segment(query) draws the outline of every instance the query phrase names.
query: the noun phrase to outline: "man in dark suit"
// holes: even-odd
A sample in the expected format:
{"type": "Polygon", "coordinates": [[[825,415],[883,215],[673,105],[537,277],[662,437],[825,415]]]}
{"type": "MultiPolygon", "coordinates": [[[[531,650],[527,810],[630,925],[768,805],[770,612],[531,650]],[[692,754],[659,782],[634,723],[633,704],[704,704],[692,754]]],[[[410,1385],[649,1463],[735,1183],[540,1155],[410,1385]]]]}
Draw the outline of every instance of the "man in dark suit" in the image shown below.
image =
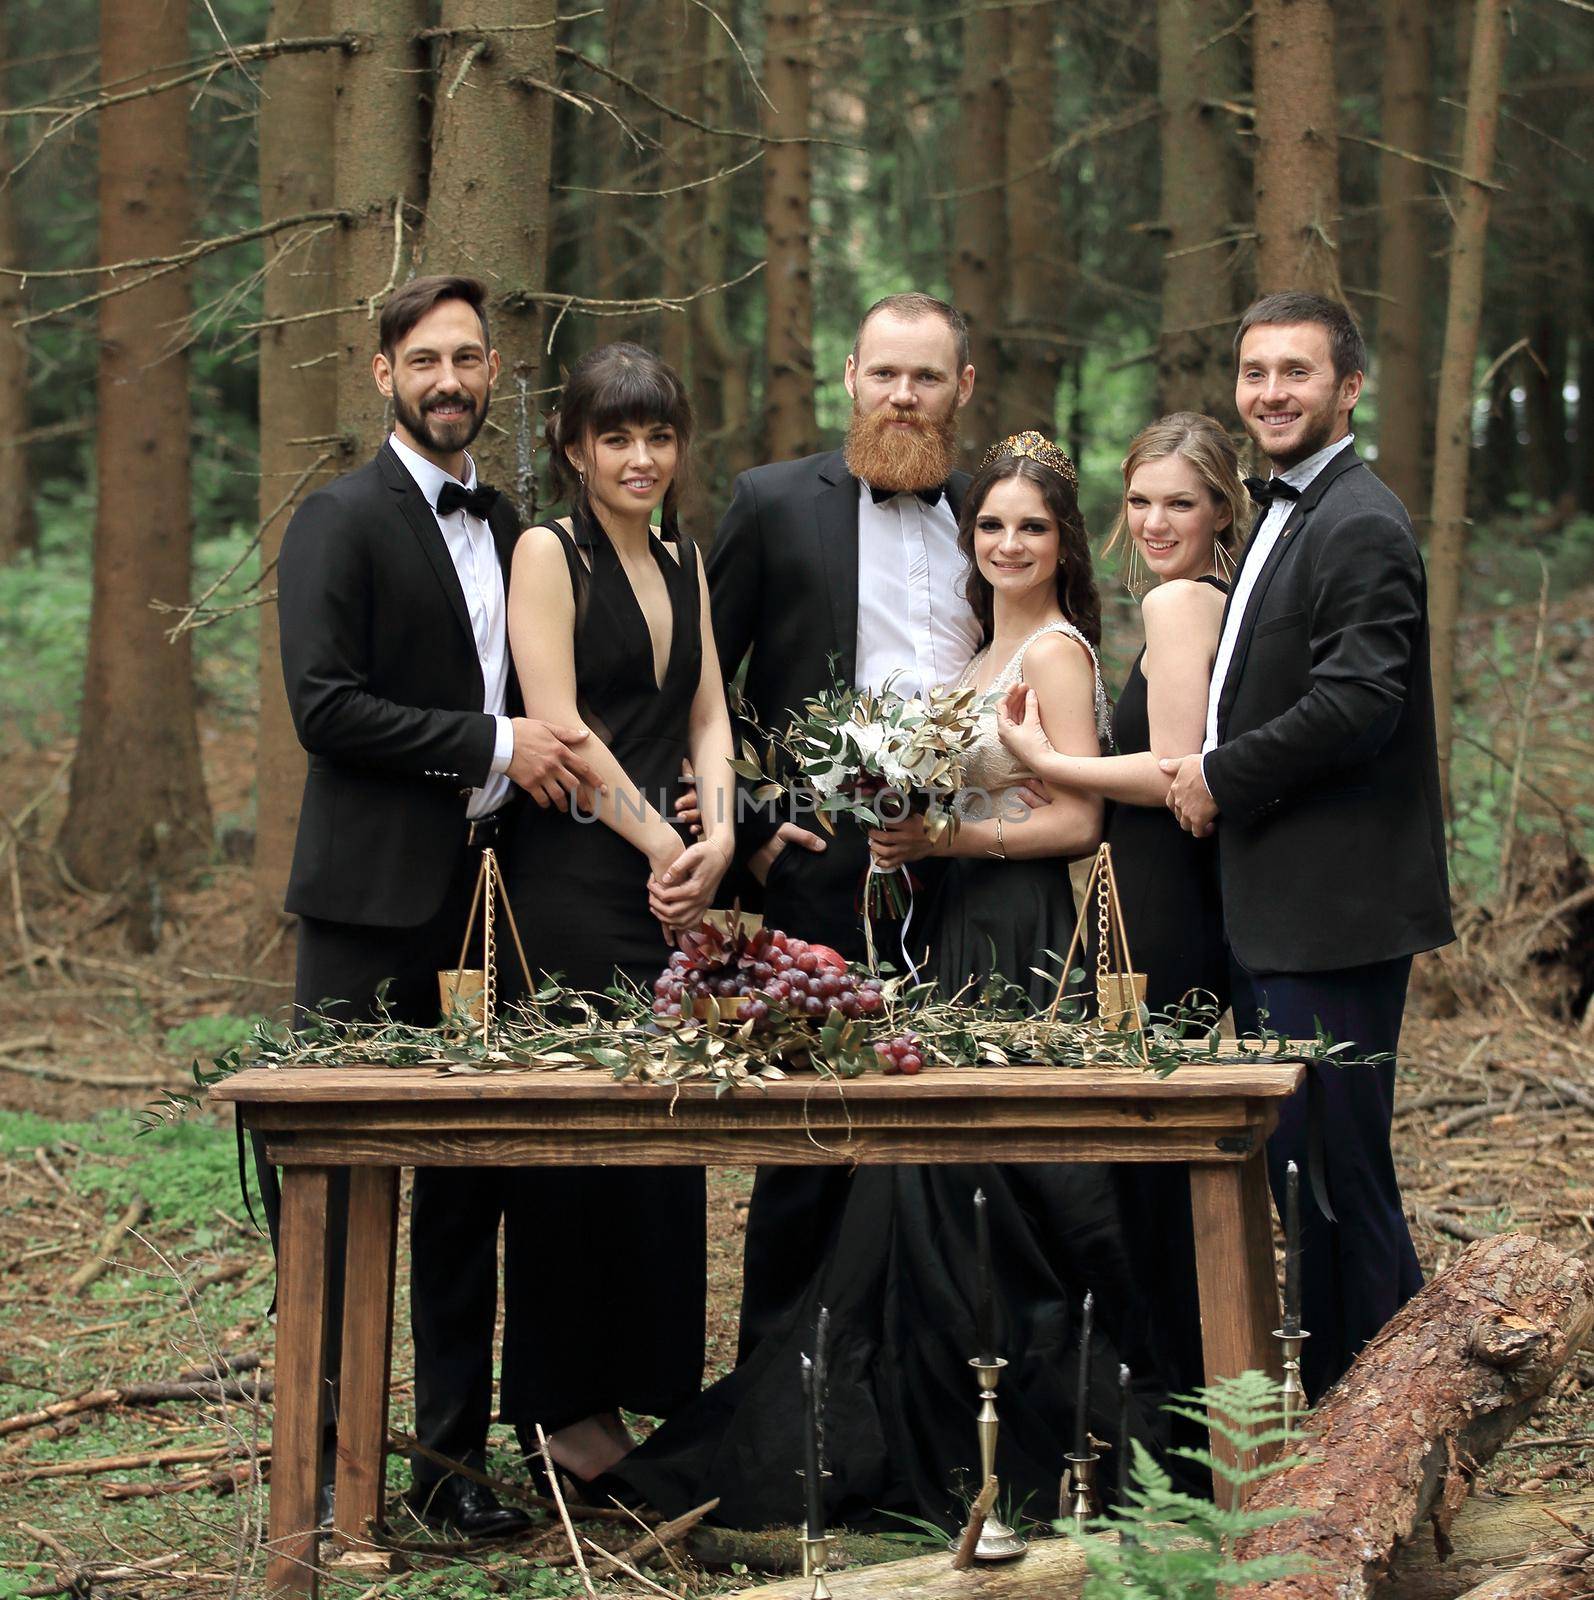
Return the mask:
{"type": "MultiPolygon", "coordinates": [[[[383,307],[372,374],[395,411],[394,433],[372,461],[317,491],[295,512],[280,549],[278,602],[284,675],[293,720],[310,758],[285,908],[299,917],[295,1008],[370,1018],[384,983],[386,1008],[398,1021],[435,1025],[440,1014],[436,972],[457,964],[482,847],[495,843],[506,812],[524,788],[541,804],[563,805],[591,773],[572,748],[585,734],[522,718],[505,639],[505,573],[520,526],[512,502],[478,482],[467,448],[485,421],[499,360],[488,339],[483,286],[468,277],[428,277],[407,283],[383,307]]],[[[423,1446],[481,1468],[490,1412],[501,1184],[496,1171],[440,1168],[416,1171],[412,1207],[412,1314],[416,1367],[416,1432],[423,1446]]],[[[425,1519],[479,1538],[520,1532],[528,1520],[484,1489],[418,1456],[411,1502],[425,1519]]],[[[341,1228],[335,1228],[331,1332],[335,1342],[341,1315],[341,1228]]],[[[276,1183],[257,1142],[266,1210],[276,1237],[276,1183]]]]}
{"type": "Polygon", "coordinates": [[[1310,1067],[1308,1085],[1286,1108],[1267,1152],[1275,1197],[1291,1159],[1314,1176],[1302,1205],[1304,1382],[1314,1400],[1421,1283],[1389,1148],[1396,1050],[1413,955],[1453,938],[1434,727],[1424,569],[1405,508],[1356,455],[1350,424],[1366,365],[1365,346],[1347,308],[1320,296],[1293,292],[1269,296],[1247,310],[1237,334],[1237,406],[1245,428],[1272,466],[1271,477],[1247,482],[1262,509],[1231,590],[1213,672],[1204,752],[1163,767],[1177,773],[1167,801],[1188,831],[1201,835],[1216,827],[1237,1026],[1311,1038],[1321,1029],[1384,1063],[1310,1067]]]}
{"type": "MultiPolygon", "coordinates": [[[[954,308],[925,294],[902,294],[880,301],[863,317],[843,378],[854,407],[845,448],[741,473],[707,565],[716,641],[728,675],[747,659],[743,696],[762,725],[781,729],[807,698],[843,682],[913,694],[954,682],[982,641],[962,588],[964,563],[957,550],[957,511],[968,475],[952,471],[957,414],[973,391],[966,326],[954,308]]],[[[739,809],[738,857],[761,892],[766,923],[862,960],[864,943],[858,905],[869,856],[863,830],[844,825],[828,837],[816,831],[802,791],[791,791],[777,807],[739,809]]],[[[838,1168],[763,1168],[759,1171],[748,1220],[740,1351],[744,1359],[802,1289],[821,1258],[847,1179],[838,1168]]],[[[879,928],[881,950],[895,948],[895,932],[879,928]]]]}

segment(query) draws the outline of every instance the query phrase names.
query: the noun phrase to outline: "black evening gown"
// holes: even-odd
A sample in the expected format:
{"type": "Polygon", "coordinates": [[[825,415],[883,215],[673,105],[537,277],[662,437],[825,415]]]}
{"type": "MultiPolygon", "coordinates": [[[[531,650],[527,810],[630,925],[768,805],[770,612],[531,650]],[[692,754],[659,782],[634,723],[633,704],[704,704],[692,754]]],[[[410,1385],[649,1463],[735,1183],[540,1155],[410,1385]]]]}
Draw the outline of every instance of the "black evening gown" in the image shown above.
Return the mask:
{"type": "MultiPolygon", "coordinates": [[[[1199,840],[1182,830],[1166,806],[1111,805],[1105,825],[1134,969],[1147,975],[1147,1004],[1152,1013],[1179,1004],[1192,989],[1225,1010],[1229,1003],[1229,983],[1215,836],[1199,840]]],[[[1156,1314],[1142,1331],[1172,1391],[1185,1394],[1205,1382],[1187,1168],[1184,1164],[1136,1163],[1117,1168],[1126,1229],[1139,1279],[1161,1285],[1156,1314]]],[[[1151,750],[1143,648],[1133,662],[1115,706],[1112,739],[1119,755],[1151,750]]],[[[1205,1442],[1203,1435],[1176,1421],[1173,1432],[1178,1443],[1194,1446],[1205,1442]]],[[[1226,592],[1223,582],[1208,576],[1199,580],[1226,592]]]]}
{"type": "MultiPolygon", "coordinates": [[[[505,1261],[505,1300],[521,1334],[502,1356],[501,1415],[525,1429],[539,1421],[547,1432],[616,1407],[662,1416],[699,1393],[703,1368],[706,1285],[704,1175],[701,1167],[521,1169],[516,1201],[530,1216],[528,1258],[505,1261]]],[[[649,802],[670,817],[682,762],[689,752],[689,713],[700,675],[702,649],[698,559],[690,540],[679,538],[676,558],[657,536],[651,546],[669,593],[673,633],[663,684],[657,682],[648,626],[614,548],[599,524],[581,515],[573,536],[554,526],[565,552],[577,601],[574,653],[579,705],[585,724],[600,737],[649,802]]],[[[619,974],[648,988],[671,953],[646,901],[647,857],[603,822],[528,804],[519,809],[515,839],[506,859],[506,885],[532,974],[557,973],[572,988],[601,993],[619,974]]]]}
{"type": "MultiPolygon", "coordinates": [[[[988,1198],[1001,1354],[1010,1362],[999,1383],[1000,1434],[997,1463],[1006,1502],[1043,1521],[1055,1515],[1064,1456],[1073,1446],[1080,1304],[1091,1289],[1097,1306],[1087,1423],[1097,1437],[1116,1438],[1116,1375],[1120,1359],[1143,1373],[1148,1363],[1124,1336],[1146,1319],[1130,1310],[1134,1297],[1110,1171],[1099,1165],[864,1166],[856,1169],[824,1261],[795,1308],[743,1363],[631,1454],[611,1477],[671,1516],[718,1495],[717,1520],[743,1529],[794,1523],[801,1515],[802,1417],[800,1356],[812,1352],[819,1307],[830,1309],[826,1508],[831,1523],[900,1528],[897,1512],[956,1529],[979,1482],[975,1411],[973,1194],[982,1188],[988,1198]]],[[[924,924],[930,974],[954,990],[996,968],[1049,1004],[1050,989],[1028,971],[1046,947],[1064,952],[1075,921],[1067,869],[1062,860],[1004,862],[952,861],[924,924]]],[[[1144,1443],[1161,1443],[1160,1395],[1136,1385],[1130,1422],[1144,1443]]]]}

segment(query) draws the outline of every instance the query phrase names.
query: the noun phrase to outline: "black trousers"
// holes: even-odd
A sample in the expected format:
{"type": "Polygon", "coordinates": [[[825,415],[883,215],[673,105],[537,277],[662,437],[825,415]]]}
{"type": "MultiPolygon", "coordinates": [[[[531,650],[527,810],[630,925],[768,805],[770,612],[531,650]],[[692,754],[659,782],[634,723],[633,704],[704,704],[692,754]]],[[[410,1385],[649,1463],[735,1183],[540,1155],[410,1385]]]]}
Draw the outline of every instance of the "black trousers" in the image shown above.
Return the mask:
{"type": "MultiPolygon", "coordinates": [[[[1404,1214],[1390,1144],[1396,1066],[1392,1060],[1382,1064],[1308,1065],[1308,1080],[1285,1105],[1267,1150],[1270,1184],[1282,1212],[1286,1164],[1293,1159],[1301,1171],[1302,1321],[1310,1335],[1302,1349],[1302,1380],[1314,1403],[1423,1282],[1404,1214]],[[1307,1176],[1312,1159],[1318,1162],[1333,1221],[1323,1214],[1307,1176]]],[[[1357,967],[1310,973],[1254,973],[1233,962],[1233,1009],[1237,1032],[1256,1029],[1262,1009],[1270,1030],[1293,1037],[1315,1037],[1320,1026],[1337,1042],[1352,1041],[1364,1055],[1393,1054],[1398,1045],[1412,958],[1404,957],[1357,967]]]]}
{"type": "MultiPolygon", "coordinates": [[[[411,1318],[415,1355],[416,1436],[421,1445],[477,1468],[483,1466],[492,1399],[492,1341],[497,1312],[497,1238],[512,1174],[492,1168],[436,1168],[415,1170],[411,1214],[411,1318]]],[[[457,867],[441,908],[427,922],[411,928],[372,927],[300,918],[295,991],[296,1015],[311,1011],[367,1020],[376,1014],[378,989],[385,983],[385,1007],[396,1020],[419,1025],[435,1025],[441,1012],[436,973],[457,963],[481,855],[461,843],[457,867]]],[[[335,1418],[342,1314],[342,1272],[346,1241],[347,1173],[335,1171],[329,1223],[329,1338],[326,1377],[331,1389],[328,1417],[335,1418]]],[[[280,1205],[276,1173],[265,1160],[263,1139],[252,1136],[263,1203],[275,1249],[280,1205]]],[[[444,1470],[418,1456],[412,1466],[417,1483],[436,1481],[444,1470]]],[[[480,960],[479,927],[467,960],[480,960]]],[[[322,1449],[330,1465],[332,1423],[322,1449]]],[[[511,1208],[511,1218],[529,1221],[523,1208],[511,1208]]]]}
{"type": "MultiPolygon", "coordinates": [[[[743,1363],[765,1336],[780,1328],[822,1263],[846,1203],[853,1169],[839,1166],[764,1166],[757,1169],[747,1218],[737,1360],[743,1363]]],[[[788,844],[771,867],[763,899],[766,925],[807,940],[829,944],[850,961],[863,962],[867,952],[859,908],[869,857],[864,830],[844,819],[819,856],[788,844]]],[[[909,954],[924,961],[924,934],[944,863],[928,859],[914,864],[915,891],[909,933],[909,954]]],[[[879,960],[901,970],[902,925],[898,921],[876,919],[873,929],[879,960]]],[[[812,817],[798,820],[810,827],[812,817]]]]}

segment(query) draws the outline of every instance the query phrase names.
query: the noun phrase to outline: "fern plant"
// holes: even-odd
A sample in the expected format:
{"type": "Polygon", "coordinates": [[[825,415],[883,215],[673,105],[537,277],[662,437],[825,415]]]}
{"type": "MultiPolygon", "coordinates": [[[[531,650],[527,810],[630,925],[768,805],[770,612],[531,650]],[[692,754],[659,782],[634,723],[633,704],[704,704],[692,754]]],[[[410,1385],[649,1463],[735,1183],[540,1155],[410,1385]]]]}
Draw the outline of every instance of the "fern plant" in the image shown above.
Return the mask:
{"type": "MultiPolygon", "coordinates": [[[[1237,1587],[1302,1572],[1311,1564],[1302,1556],[1283,1555],[1241,1560],[1234,1553],[1241,1536],[1302,1514],[1292,1506],[1260,1511],[1224,1507],[1177,1491],[1167,1473],[1138,1441],[1131,1441],[1133,1460],[1126,1504],[1089,1524],[1092,1533],[1120,1536],[1115,1539],[1088,1538],[1082,1541],[1089,1574],[1083,1600],[1217,1600],[1237,1587]]],[[[1206,1450],[1175,1447],[1173,1453],[1205,1467],[1241,1501],[1247,1489],[1285,1469],[1289,1459],[1263,1459],[1263,1450],[1287,1442],[1279,1387],[1264,1373],[1249,1371],[1176,1399],[1168,1411],[1207,1426],[1229,1446],[1234,1459],[1223,1459],[1206,1450]]],[[[1073,1533],[1072,1523],[1057,1523],[1057,1531],[1073,1533]]]]}

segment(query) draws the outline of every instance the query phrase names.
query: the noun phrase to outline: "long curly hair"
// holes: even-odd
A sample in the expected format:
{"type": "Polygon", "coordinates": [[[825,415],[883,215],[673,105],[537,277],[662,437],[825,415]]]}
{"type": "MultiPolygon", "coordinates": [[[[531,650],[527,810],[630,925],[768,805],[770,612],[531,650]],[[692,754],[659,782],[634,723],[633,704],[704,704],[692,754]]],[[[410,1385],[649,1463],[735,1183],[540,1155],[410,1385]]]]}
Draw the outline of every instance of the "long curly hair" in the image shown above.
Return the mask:
{"type": "Polygon", "coordinates": [[[984,642],[989,642],[993,634],[994,589],[979,571],[974,550],[975,523],[987,497],[997,483],[1018,479],[1035,486],[1059,530],[1059,551],[1055,580],[1057,601],[1066,619],[1097,649],[1100,643],[1100,605],[1086,528],[1075,490],[1059,472],[1025,457],[1003,456],[978,473],[965,493],[959,517],[958,545],[968,565],[964,593],[980,625],[984,642]]]}

